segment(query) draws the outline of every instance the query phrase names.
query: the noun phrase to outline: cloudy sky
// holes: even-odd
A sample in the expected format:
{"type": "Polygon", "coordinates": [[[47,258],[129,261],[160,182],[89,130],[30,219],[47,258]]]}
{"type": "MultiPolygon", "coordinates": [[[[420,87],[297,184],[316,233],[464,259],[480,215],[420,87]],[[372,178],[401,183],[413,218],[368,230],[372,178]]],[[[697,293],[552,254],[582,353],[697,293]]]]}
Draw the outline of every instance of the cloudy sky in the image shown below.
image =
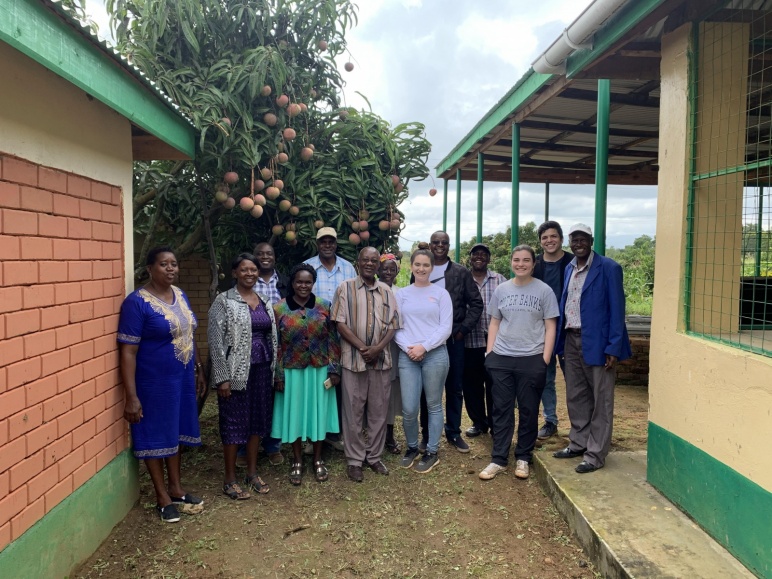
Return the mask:
{"type": "MultiPolygon", "coordinates": [[[[415,120],[424,124],[433,149],[428,161],[434,178],[435,168],[495,103],[522,77],[532,63],[588,5],[591,0],[540,0],[533,2],[471,2],[467,0],[359,0],[359,24],[346,35],[350,54],[341,56],[338,63],[347,85],[344,92],[346,105],[367,109],[367,103],[357,95],[357,91],[369,98],[373,111],[394,125],[415,120]],[[356,66],[352,72],[343,71],[343,64],[350,59],[356,66]]],[[[609,187],[607,246],[623,247],[642,234],[655,235],[656,193],[655,187],[609,187]]],[[[435,179],[410,185],[410,197],[401,207],[407,216],[400,245],[408,250],[414,240],[425,240],[442,225],[442,181],[435,179]],[[427,191],[434,186],[440,193],[432,198],[427,191]]],[[[550,189],[550,218],[559,220],[565,227],[579,221],[594,225],[594,186],[552,185],[550,189]]],[[[510,186],[505,183],[485,183],[482,233],[486,235],[505,230],[510,222],[510,186]]],[[[544,221],[544,186],[539,184],[521,185],[520,223],[544,221]]],[[[461,240],[469,240],[476,235],[476,182],[463,182],[461,240]]],[[[102,0],[87,0],[88,12],[100,25],[100,37],[108,33],[102,0]]],[[[448,224],[451,241],[455,245],[455,181],[449,185],[448,224]]]]}
{"type": "MultiPolygon", "coordinates": [[[[590,0],[542,0],[535,2],[471,2],[467,0],[361,0],[358,26],[346,35],[355,69],[351,73],[343,71],[347,104],[361,108],[368,107],[355,91],[366,94],[375,112],[393,124],[416,120],[426,125],[426,135],[433,148],[428,162],[435,177],[434,168],[528,69],[530,65],[588,5],[590,0]]],[[[655,235],[656,191],[653,187],[613,187],[609,188],[607,245],[621,247],[643,234],[655,235]]],[[[442,181],[435,179],[435,184],[430,180],[410,185],[410,199],[401,206],[407,217],[401,247],[407,250],[414,240],[428,240],[430,233],[442,226],[442,181]],[[427,192],[434,185],[440,193],[432,199],[427,192]]],[[[550,217],[565,225],[580,221],[593,225],[594,193],[593,186],[552,185],[550,189],[550,217]]],[[[484,184],[483,235],[502,231],[510,224],[510,186],[505,183],[484,184]]],[[[544,186],[537,184],[522,184],[520,222],[544,220],[544,186]]],[[[461,240],[471,239],[476,233],[476,182],[463,182],[461,240]]],[[[453,244],[455,228],[455,180],[449,184],[448,224],[453,244]]],[[[346,58],[340,59],[341,70],[346,58]]]]}

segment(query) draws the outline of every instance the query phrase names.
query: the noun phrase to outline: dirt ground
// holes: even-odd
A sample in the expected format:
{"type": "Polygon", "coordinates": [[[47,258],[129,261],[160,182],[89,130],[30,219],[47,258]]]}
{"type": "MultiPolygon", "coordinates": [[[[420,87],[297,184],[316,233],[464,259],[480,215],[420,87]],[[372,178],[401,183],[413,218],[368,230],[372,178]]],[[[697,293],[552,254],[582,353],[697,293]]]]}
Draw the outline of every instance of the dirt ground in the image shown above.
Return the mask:
{"type": "MultiPolygon", "coordinates": [[[[221,494],[221,449],[217,432],[216,401],[209,400],[202,416],[202,434],[206,445],[183,454],[183,482],[186,489],[205,498],[205,512],[183,518],[178,524],[163,524],[155,514],[152,487],[146,472],[141,475],[140,501],[88,561],[84,562],[73,576],[80,578],[118,578],[377,577],[487,577],[589,578],[600,577],[534,478],[520,482],[510,471],[484,483],[476,474],[489,463],[491,439],[486,435],[469,441],[472,451],[464,456],[442,443],[440,451],[441,464],[426,476],[398,468],[399,456],[388,455],[385,460],[392,473],[386,478],[365,470],[365,482],[359,485],[346,479],[344,455],[331,450],[326,457],[331,480],[321,484],[314,482],[308,460],[301,488],[289,485],[287,464],[272,468],[263,457],[257,470],[271,486],[271,493],[244,501],[233,501],[221,494]]],[[[617,387],[613,451],[645,448],[648,401],[645,387],[617,387]]],[[[544,452],[565,446],[568,420],[558,384],[560,432],[540,450],[544,452]]]]}

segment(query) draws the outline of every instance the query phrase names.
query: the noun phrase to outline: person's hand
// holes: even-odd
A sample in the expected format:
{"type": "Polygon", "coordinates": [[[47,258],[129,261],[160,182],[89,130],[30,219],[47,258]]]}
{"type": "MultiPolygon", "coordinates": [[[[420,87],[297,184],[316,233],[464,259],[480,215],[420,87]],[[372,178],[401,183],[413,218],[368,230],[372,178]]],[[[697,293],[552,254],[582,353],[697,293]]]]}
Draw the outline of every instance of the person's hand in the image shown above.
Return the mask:
{"type": "Polygon", "coordinates": [[[604,366],[607,370],[612,370],[615,366],[617,361],[617,357],[612,355],[606,355],[606,362],[604,366]]]}
{"type": "Polygon", "coordinates": [[[219,385],[218,384],[217,390],[218,396],[222,398],[229,398],[231,395],[231,386],[230,381],[226,381],[219,385]]]}
{"type": "Polygon", "coordinates": [[[551,355],[549,358],[545,355],[543,355],[543,358],[545,365],[549,365],[551,361],[551,355]]]}
{"type": "Polygon", "coordinates": [[[284,392],[284,387],[285,385],[283,381],[279,380],[275,380],[274,385],[274,389],[278,392],[284,392]]]}
{"type": "Polygon", "coordinates": [[[339,385],[341,380],[340,375],[336,374],[328,374],[328,377],[331,381],[334,387],[335,386],[339,385]]]}
{"type": "Polygon", "coordinates": [[[131,424],[139,423],[143,416],[142,407],[138,398],[135,396],[127,399],[126,400],[124,411],[124,418],[131,424]]]}
{"type": "Polygon", "coordinates": [[[207,385],[205,376],[203,370],[199,370],[201,371],[196,371],[196,384],[197,396],[199,399],[204,397],[207,389],[207,385]]]}
{"type": "Polygon", "coordinates": [[[453,336],[454,338],[454,340],[459,341],[464,339],[464,334],[460,331],[459,331],[453,336]]]}
{"type": "Polygon", "coordinates": [[[419,345],[409,346],[407,350],[408,357],[415,362],[422,361],[426,353],[426,349],[422,345],[418,344],[419,345]]]}
{"type": "Polygon", "coordinates": [[[369,364],[377,362],[379,356],[382,350],[374,346],[366,346],[359,350],[365,362],[369,364]]]}

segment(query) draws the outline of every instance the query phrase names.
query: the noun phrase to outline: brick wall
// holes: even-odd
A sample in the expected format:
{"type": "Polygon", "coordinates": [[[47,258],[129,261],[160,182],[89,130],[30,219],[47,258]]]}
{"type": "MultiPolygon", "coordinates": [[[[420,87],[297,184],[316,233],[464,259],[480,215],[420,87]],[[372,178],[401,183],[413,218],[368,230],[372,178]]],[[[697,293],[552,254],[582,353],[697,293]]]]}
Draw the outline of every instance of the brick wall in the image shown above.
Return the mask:
{"type": "Polygon", "coordinates": [[[119,310],[124,294],[121,189],[0,153],[0,550],[16,538],[125,449],[128,443],[128,429],[123,417],[123,394],[119,381],[116,335],[119,310]]]}
{"type": "Polygon", "coordinates": [[[617,372],[617,383],[621,384],[641,386],[648,386],[649,378],[649,354],[650,336],[631,336],[630,340],[633,354],[631,358],[620,363],[617,372]]]}
{"type": "Polygon", "coordinates": [[[209,295],[209,289],[211,277],[209,261],[206,257],[198,256],[191,256],[184,259],[180,264],[178,285],[187,295],[199,323],[196,333],[196,342],[200,352],[202,361],[206,362],[208,355],[207,328],[208,320],[208,311],[210,306],[209,295]]]}

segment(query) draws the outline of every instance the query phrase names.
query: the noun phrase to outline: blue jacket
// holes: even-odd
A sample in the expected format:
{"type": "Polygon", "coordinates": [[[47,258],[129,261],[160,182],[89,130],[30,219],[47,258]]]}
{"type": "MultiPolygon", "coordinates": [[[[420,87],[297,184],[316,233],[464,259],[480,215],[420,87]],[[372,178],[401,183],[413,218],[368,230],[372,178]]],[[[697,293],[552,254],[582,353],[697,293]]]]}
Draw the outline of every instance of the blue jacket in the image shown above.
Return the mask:
{"type": "MultiPolygon", "coordinates": [[[[632,354],[625,323],[625,299],[623,287],[623,274],[621,266],[611,259],[601,256],[595,253],[581,293],[580,311],[582,330],[582,352],[585,363],[589,365],[606,365],[605,355],[613,355],[620,361],[630,358],[632,354]]],[[[562,295],[560,302],[560,316],[556,349],[556,353],[562,355],[564,351],[566,333],[565,328],[566,321],[565,310],[570,279],[576,269],[567,266],[564,277],[562,295]]]]}

